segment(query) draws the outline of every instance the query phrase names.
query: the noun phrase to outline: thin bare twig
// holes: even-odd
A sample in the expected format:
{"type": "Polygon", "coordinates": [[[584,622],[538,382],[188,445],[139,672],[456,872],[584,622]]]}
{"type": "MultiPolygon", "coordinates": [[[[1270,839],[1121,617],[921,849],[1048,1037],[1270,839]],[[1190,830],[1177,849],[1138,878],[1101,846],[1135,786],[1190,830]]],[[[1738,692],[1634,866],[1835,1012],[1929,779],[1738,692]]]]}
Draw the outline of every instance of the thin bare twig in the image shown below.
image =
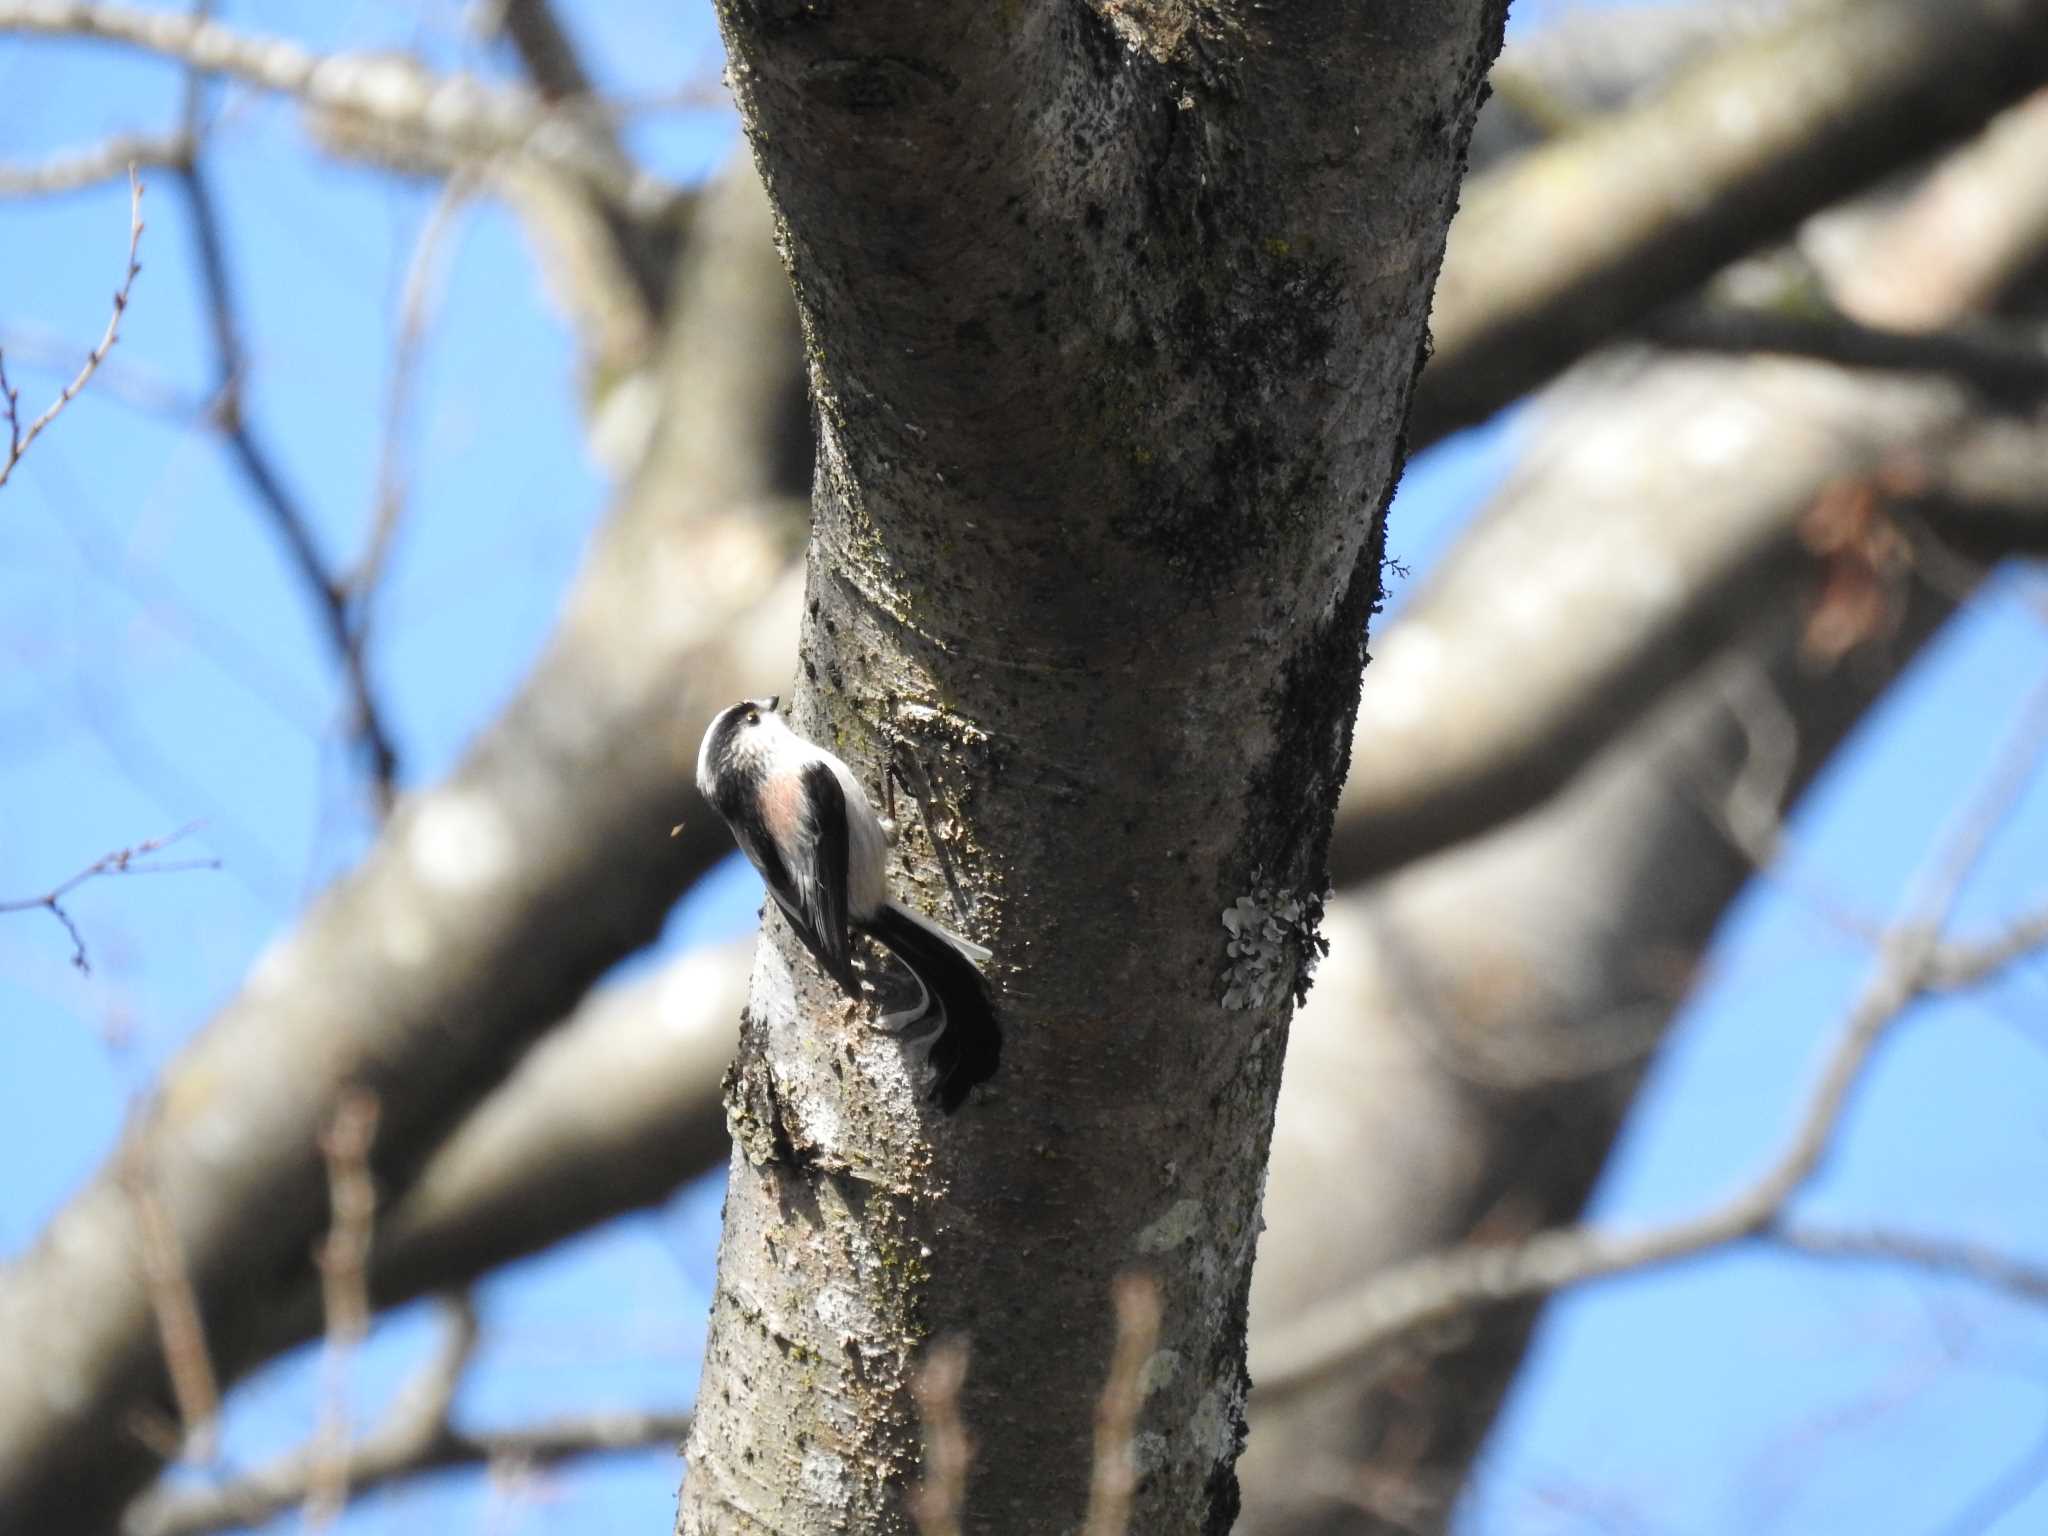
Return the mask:
{"type": "Polygon", "coordinates": [[[1116,1340],[1110,1374],[1096,1410],[1093,1467],[1084,1536],[1126,1536],[1138,1474],[1134,1450],[1135,1431],[1144,1397],[1146,1368],[1156,1350],[1162,1310],[1159,1284],[1154,1277],[1141,1271],[1119,1275],[1111,1288],[1116,1322],[1116,1340]]]}
{"type": "Polygon", "coordinates": [[[1764,1240],[1789,1251],[1817,1259],[1888,1263],[1969,1280],[2031,1303],[2048,1302],[2048,1267],[2031,1264],[1986,1245],[1881,1229],[1837,1229],[1813,1223],[1779,1220],[1759,1234],[1764,1240]]]}
{"type": "Polygon", "coordinates": [[[89,975],[91,968],[83,936],[62,902],[73,890],[94,879],[113,876],[178,873],[222,868],[219,858],[177,860],[157,863],[140,862],[194,833],[201,824],[193,822],[173,832],[107,853],[39,896],[0,900],[0,915],[42,909],[49,911],[65,930],[73,946],[72,964],[80,971],[89,975]]]}
{"type": "Polygon", "coordinates": [[[1929,958],[1925,979],[1926,991],[1964,991],[2048,945],[2048,909],[2016,919],[2003,930],[1986,939],[1970,943],[1946,943],[1929,958]]]}
{"type": "Polygon", "coordinates": [[[909,1505],[921,1536],[960,1536],[967,1473],[975,1450],[960,1413],[960,1397],[970,1356],[967,1339],[956,1336],[933,1345],[912,1386],[924,1429],[923,1479],[912,1492],[909,1505]]]}
{"type": "MultiPolygon", "coordinates": [[[[690,1432],[689,1412],[621,1411],[572,1416],[532,1426],[498,1431],[466,1432],[443,1426],[409,1443],[381,1437],[366,1439],[349,1455],[347,1485],[358,1493],[455,1467],[549,1467],[573,1460],[676,1447],[690,1432]]],[[[198,1536],[256,1525],[303,1502],[306,1492],[306,1462],[300,1454],[241,1483],[219,1490],[157,1490],[144,1498],[123,1524],[127,1536],[198,1536]]]]}
{"type": "Polygon", "coordinates": [[[395,801],[399,756],[371,687],[361,646],[356,641],[348,589],[329,569],[315,539],[309,518],[286,486],[269,451],[249,423],[241,399],[246,366],[220,222],[208,172],[198,151],[201,138],[199,78],[195,73],[186,86],[185,134],[195,151],[177,174],[189,207],[215,358],[215,393],[212,412],[242,477],[280,538],[305,590],[312,598],[342,672],[349,699],[350,729],[365,760],[373,797],[380,814],[387,814],[395,801]]]}
{"type": "Polygon", "coordinates": [[[113,296],[111,312],[103,336],[75,377],[48,407],[24,429],[19,418],[19,392],[8,383],[4,368],[4,359],[0,359],[0,411],[6,418],[9,440],[5,463],[0,465],[0,485],[4,485],[31,443],[59,415],[84,388],[118,339],[120,323],[129,302],[133,283],[139,272],[139,244],[144,226],[141,214],[143,185],[136,167],[131,164],[128,173],[131,194],[129,243],[123,280],[113,296]]]}
{"type": "Polygon", "coordinates": [[[1799,726],[1767,667],[1754,655],[1736,652],[1715,665],[1714,674],[1723,691],[1726,709],[1744,740],[1742,761],[1725,780],[1695,753],[1680,754],[1674,765],[1683,789],[1757,873],[1782,886],[1828,926],[1856,942],[1874,946],[1884,941],[1883,921],[1858,911],[1821,883],[1789,867],[1783,858],[1786,810],[1793,796],[1799,743],[1799,726]]]}
{"type": "MultiPolygon", "coordinates": [[[[95,395],[182,427],[204,424],[205,402],[201,397],[171,382],[167,376],[142,363],[110,356],[95,375],[95,395]]],[[[12,325],[0,334],[0,350],[20,363],[40,371],[69,375],[76,361],[73,347],[66,339],[48,329],[32,325],[12,325]]]]}
{"type": "Polygon", "coordinates": [[[1419,1329],[1482,1307],[1539,1297],[1582,1282],[1662,1265],[1773,1230],[1791,1198],[1813,1177],[1829,1147],[1851,1095],[1886,1029],[1924,995],[1986,983],[2048,937],[2048,911],[2026,917],[1988,944],[1944,945],[1939,937],[1962,888],[2027,783],[2048,740],[2048,683],[2037,687],[1981,789],[1970,799],[1916,877],[1785,1147],[1759,1178],[1725,1202],[1687,1219],[1634,1234],[1575,1227],[1553,1229],[1512,1244],[1467,1244],[1396,1266],[1284,1328],[1259,1351],[1252,1365],[1258,1391],[1268,1399],[1312,1386],[1419,1329]]]}
{"type": "Polygon", "coordinates": [[[402,285],[399,323],[394,343],[380,451],[374,513],[364,553],[341,587],[355,615],[349,642],[359,671],[367,640],[370,604],[384,573],[393,540],[402,519],[405,496],[402,451],[405,424],[411,413],[416,376],[434,297],[438,251],[457,213],[475,190],[474,178],[460,171],[445,183],[416,239],[402,285]]]}
{"type": "MultiPolygon", "coordinates": [[[[453,1403],[476,1350],[479,1328],[468,1298],[452,1298],[448,1304],[449,1327],[435,1356],[401,1392],[385,1422],[352,1446],[345,1467],[347,1487],[356,1493],[455,1466],[544,1466],[578,1458],[674,1446],[688,1433],[688,1413],[628,1412],[576,1416],[518,1429],[472,1433],[457,1430],[450,1421],[453,1403]]],[[[199,1536],[259,1524],[305,1503],[320,1470],[320,1445],[315,1441],[233,1483],[210,1489],[160,1485],[131,1506],[122,1524],[126,1536],[199,1536]]]]}
{"type": "Polygon", "coordinates": [[[379,1100],[365,1089],[347,1091],[321,1137],[321,1150],[327,1165],[332,1216],[330,1231],[317,1253],[326,1319],[322,1419],[305,1496],[305,1521],[310,1529],[320,1530],[337,1518],[347,1501],[350,1487],[348,1368],[355,1349],[367,1334],[371,1315],[367,1274],[376,1205],[375,1184],[367,1162],[379,1115],[379,1100]]]}
{"type": "Polygon", "coordinates": [[[120,1159],[120,1177],[136,1217],[144,1278],[182,1430],[179,1451],[190,1460],[203,1462],[212,1459],[219,1400],[218,1377],[211,1358],[199,1305],[173,1221],[164,1207],[146,1162],[150,1138],[137,1132],[120,1159]]]}
{"type": "Polygon", "coordinates": [[[191,147],[182,135],[120,133],[85,148],[63,152],[36,164],[0,162],[0,199],[37,198],[65,194],[117,179],[138,168],[169,168],[183,163],[191,147]]]}

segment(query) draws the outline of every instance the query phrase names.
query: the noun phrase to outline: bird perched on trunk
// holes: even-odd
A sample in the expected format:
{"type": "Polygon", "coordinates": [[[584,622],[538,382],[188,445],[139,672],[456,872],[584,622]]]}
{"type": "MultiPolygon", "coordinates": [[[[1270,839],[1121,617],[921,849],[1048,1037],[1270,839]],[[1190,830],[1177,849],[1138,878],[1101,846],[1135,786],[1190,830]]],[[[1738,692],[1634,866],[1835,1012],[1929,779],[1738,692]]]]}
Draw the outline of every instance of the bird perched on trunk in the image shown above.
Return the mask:
{"type": "Polygon", "coordinates": [[[725,821],[801,941],[851,999],[864,997],[852,960],[852,935],[863,933],[893,953],[918,983],[921,995],[916,1007],[889,1014],[877,1022],[885,1032],[909,1034],[935,1024],[926,1055],[934,1076],[929,1095],[949,1114],[960,1106],[971,1088],[996,1072],[1002,1040],[986,980],[978,967],[990,952],[887,898],[888,834],[853,773],[838,757],[795,734],[778,712],[778,696],[734,703],[714,719],[700,747],[696,782],[701,793],[725,821]]]}

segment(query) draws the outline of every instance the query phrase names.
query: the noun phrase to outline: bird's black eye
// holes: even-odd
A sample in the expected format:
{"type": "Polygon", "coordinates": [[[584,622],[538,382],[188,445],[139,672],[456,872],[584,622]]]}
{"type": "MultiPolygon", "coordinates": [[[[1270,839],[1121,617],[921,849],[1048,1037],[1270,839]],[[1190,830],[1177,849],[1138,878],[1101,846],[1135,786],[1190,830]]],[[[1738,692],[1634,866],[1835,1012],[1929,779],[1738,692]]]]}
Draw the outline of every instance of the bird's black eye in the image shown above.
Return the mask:
{"type": "Polygon", "coordinates": [[[760,723],[760,715],[756,710],[750,709],[746,712],[745,719],[745,723],[750,726],[757,725],[760,723]]]}

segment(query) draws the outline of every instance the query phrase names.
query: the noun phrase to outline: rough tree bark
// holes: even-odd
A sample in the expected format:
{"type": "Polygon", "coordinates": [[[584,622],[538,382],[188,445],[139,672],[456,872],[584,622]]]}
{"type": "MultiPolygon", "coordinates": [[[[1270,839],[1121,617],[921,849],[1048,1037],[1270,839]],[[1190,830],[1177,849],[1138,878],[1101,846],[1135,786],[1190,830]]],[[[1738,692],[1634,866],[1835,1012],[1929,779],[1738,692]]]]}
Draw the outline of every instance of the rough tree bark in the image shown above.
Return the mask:
{"type": "Polygon", "coordinates": [[[1092,1406],[1108,1356],[1110,1278],[1136,1264],[1161,1274],[1166,1320],[1145,1409],[1136,1529],[1225,1531],[1237,1513],[1245,1300],[1285,1027],[1309,959],[1400,433],[1471,116],[1503,22],[1500,4],[1125,5],[828,7],[736,0],[721,9],[739,104],[779,214],[809,345],[820,451],[797,723],[874,782],[887,734],[933,763],[1009,1035],[998,1079],[948,1123],[921,1107],[901,1049],[853,1021],[779,920],[771,919],[728,1103],[736,1141],[709,1349],[678,1523],[681,1532],[899,1530],[918,1437],[907,1383],[922,1339],[966,1332],[976,1350],[962,1408],[981,1445],[967,1497],[976,1529],[1025,1531],[1078,1523],[1086,1502],[1092,1406]],[[1221,916],[1241,901],[1273,915],[1275,942],[1233,958],[1221,916]]]}

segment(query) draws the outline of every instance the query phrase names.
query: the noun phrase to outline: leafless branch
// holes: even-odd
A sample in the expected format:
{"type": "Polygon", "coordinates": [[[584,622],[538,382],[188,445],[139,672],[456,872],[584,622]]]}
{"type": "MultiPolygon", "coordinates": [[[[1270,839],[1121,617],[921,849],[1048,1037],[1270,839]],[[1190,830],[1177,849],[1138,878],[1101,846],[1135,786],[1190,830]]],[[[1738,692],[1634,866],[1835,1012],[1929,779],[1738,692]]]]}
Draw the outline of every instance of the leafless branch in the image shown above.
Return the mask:
{"type": "Polygon", "coordinates": [[[1816,0],[1714,0],[1706,4],[1621,4],[1596,11],[1573,9],[1561,12],[1539,29],[1508,41],[1488,78],[1493,88],[1486,111],[1500,107],[1523,121],[1519,131],[1509,134],[1512,148],[1526,148],[1530,139],[1550,137],[1636,102],[1678,71],[1741,40],[1781,27],[1794,4],[1811,8],[1816,0]]]}
{"type": "Polygon", "coordinates": [[[2048,934],[2048,911],[2026,918],[1990,944],[1945,946],[1939,935],[1966,880],[2032,774],[2048,737],[2048,683],[2032,695],[1980,791],[1968,802],[1915,880],[1786,1145],[1759,1178],[1725,1202],[1693,1217],[1639,1233],[1611,1233],[1583,1227],[1558,1228],[1505,1246],[1470,1244],[1394,1267],[1275,1333],[1252,1363],[1258,1390],[1271,1398],[1304,1388],[1424,1327],[1475,1309],[1540,1296],[1583,1282],[1665,1264],[1770,1231],[1820,1165],[1860,1076],[1887,1028],[1929,992],[1983,984],[2027,952],[2019,938],[2048,934]]]}
{"type": "Polygon", "coordinates": [[[183,164],[191,148],[183,135],[133,134],[116,134],[95,145],[62,153],[36,164],[0,162],[0,199],[44,197],[72,192],[120,178],[135,168],[168,168],[183,164]]]}
{"type": "Polygon", "coordinates": [[[2027,1263],[1988,1245],[1962,1242],[1881,1229],[1839,1229],[1801,1221],[1775,1221],[1758,1235],[1780,1248],[1814,1258],[1900,1265],[1917,1270],[1963,1278],[2032,1303],[2048,1302],[2048,1268],[2027,1263]]]}
{"type": "Polygon", "coordinates": [[[528,91],[484,82],[470,75],[436,76],[414,60],[383,55],[317,53],[290,40],[240,31],[212,19],[87,0],[0,0],[0,32],[93,38],[119,43],[298,99],[316,111],[369,122],[383,130],[444,145],[452,156],[482,160],[511,151],[531,157],[579,179],[635,218],[665,218],[678,202],[675,190],[594,145],[576,113],[555,111],[528,91]]]}
{"type": "Polygon", "coordinates": [[[1799,221],[1977,126],[2039,85],[2033,61],[2048,42],[2048,4],[2038,0],[1872,0],[1816,6],[1693,69],[1655,99],[1603,119],[1466,184],[1435,291],[1433,358],[1419,381],[1408,430],[1414,447],[1479,421],[1698,284],[1736,257],[1783,235],[1799,221]]]}
{"type": "MultiPolygon", "coordinates": [[[[206,401],[148,365],[110,355],[95,375],[95,394],[181,427],[205,425],[206,401]]],[[[16,324],[0,334],[0,351],[33,369],[69,375],[76,363],[72,344],[46,327],[16,324]]]]}
{"type": "MultiPolygon", "coordinates": [[[[675,1447],[689,1434],[690,1413],[616,1411],[566,1417],[527,1427],[470,1433],[440,1423],[419,1436],[381,1435],[363,1440],[351,1453],[346,1469],[348,1485],[358,1494],[432,1472],[461,1467],[547,1467],[580,1459],[675,1447]]],[[[158,1490],[143,1498],[125,1522],[126,1536],[199,1536],[261,1523],[305,1501],[310,1469],[303,1455],[294,1456],[238,1485],[216,1491],[158,1490]]]]}
{"type": "Polygon", "coordinates": [[[385,570],[390,549],[403,515],[405,492],[402,445],[435,290],[439,248],[473,189],[471,177],[459,173],[444,185],[415,241],[402,286],[399,322],[390,366],[373,517],[365,549],[354,571],[341,586],[355,615],[349,639],[354,671],[361,674],[374,597],[385,570]]]}
{"type": "Polygon", "coordinates": [[[1707,758],[1681,753],[1672,766],[1689,796],[1756,874],[1767,877],[1793,894],[1801,906],[1851,941],[1875,947],[1886,941],[1884,921],[1855,908],[1823,883],[1788,867],[1783,857],[1790,805],[1800,786],[1803,753],[1799,722],[1762,656],[1735,649],[1709,675],[1724,699],[1729,718],[1742,736],[1742,757],[1727,771],[1717,771],[1707,758]]]}
{"type": "MultiPolygon", "coordinates": [[[[224,1381],[249,1370],[281,1343],[267,1310],[292,1311],[291,1340],[318,1334],[318,1305],[299,1322],[306,1255],[325,1220],[302,1199],[324,1169],[305,1127],[328,1116],[342,1087],[372,1071],[381,1103],[378,1163],[418,1169],[534,1039],[558,1022],[617,957],[646,942],[687,882],[731,846],[722,829],[693,809],[680,746],[751,679],[792,670],[804,575],[783,520],[796,469],[782,450],[801,399],[793,305],[770,236],[765,200],[751,169],[706,188],[678,289],[679,330],[657,382],[665,429],[594,546],[532,679],[445,783],[408,797],[362,864],[343,878],[253,970],[245,989],[162,1073],[166,1096],[203,1093],[208,1115],[166,1118],[151,1136],[151,1155],[203,1302],[255,1322],[212,1341],[224,1381]],[[218,1137],[228,1127],[240,1139],[234,1183],[218,1178],[218,1137]]],[[[15,1382],[30,1384],[60,1370],[73,1387],[59,1403],[27,1389],[6,1398],[16,1455],[0,1466],[0,1506],[58,1524],[108,1524],[155,1470],[122,1426],[162,1390],[127,1203],[106,1173],[76,1195],[47,1240],[0,1272],[0,1325],[15,1382]]],[[[505,1235],[449,1212],[428,1262],[451,1269],[505,1235]]],[[[534,1240],[518,1189],[498,1189],[522,1244],[534,1240]]],[[[641,1203],[674,1167],[635,1170],[641,1203]]],[[[572,1219],[557,1207],[541,1223],[572,1219]]]]}
{"type": "MultiPolygon", "coordinates": [[[[1619,408],[1573,422],[1568,395],[1553,399],[1549,447],[1514,482],[1378,647],[1361,702],[1357,753],[1342,796],[1330,861],[1339,884],[1374,877],[1487,831],[1534,807],[1574,777],[1622,722],[1635,719],[1743,623],[1756,601],[1761,570],[1794,564],[1799,523],[1834,486],[1860,482],[1919,512],[1932,528],[1992,551],[2041,547],[2048,536],[2038,449],[2012,422],[1995,455],[1980,451],[1988,429],[1949,386],[1838,378],[1781,362],[1689,358],[1630,365],[1635,387],[1619,408]],[[1588,493],[1603,497],[1640,549],[1609,539],[1601,551],[1636,573],[1655,566],[1673,579],[1657,589],[1616,581],[1599,610],[1572,600],[1571,623],[1554,625],[1556,643],[1532,658],[1525,640],[1526,604],[1470,606],[1463,595],[1492,585],[1506,564],[1521,569],[1527,593],[1574,591],[1589,568],[1584,548],[1572,545],[1573,568],[1538,576],[1529,565],[1551,551],[1532,519],[1579,511],[1588,493]],[[1762,445],[1739,480],[1699,472],[1720,441],[1762,445]],[[1694,515],[1632,525],[1627,510],[1670,485],[1694,515]],[[1569,497],[1553,503],[1541,488],[1558,484],[1566,466],[1578,466],[1569,497]],[[1459,623],[1461,644],[1442,646],[1438,626],[1459,623]],[[1951,449],[1977,467],[1949,469],[1951,449]],[[1626,478],[1593,466],[1629,463],[1626,478]],[[1672,442],[1670,422],[1686,422],[1685,435],[1672,442]]],[[[2013,186],[2023,139],[2036,161],[2048,148],[2048,99],[2030,99],[1945,160],[1936,173],[1953,187],[1972,185],[2005,215],[1986,225],[1982,272],[2022,270],[2048,239],[2048,208],[2013,186]]],[[[1892,329],[1961,324],[1978,305],[1997,302],[1973,266],[1944,297],[1923,273],[1914,308],[1895,317],[1864,304],[1855,318],[1892,329]]],[[[1925,214],[1910,206],[1859,241],[1855,261],[1887,259],[1899,241],[1916,242],[1925,214]]],[[[1494,298],[1438,292],[1438,314],[1494,298]]],[[[1825,273],[1830,292],[1844,278],[1838,262],[1825,273]]],[[[1588,374],[1575,387],[1597,396],[1601,383],[1588,374]]]]}
{"type": "Polygon", "coordinates": [[[1975,943],[1946,943],[1930,957],[1925,977],[1928,991],[1963,991],[1979,984],[1984,978],[1999,973],[2048,945],[2048,910],[2019,919],[1999,934],[1975,943]]]}
{"type": "Polygon", "coordinates": [[[4,369],[4,359],[0,359],[0,412],[4,412],[10,440],[4,464],[0,464],[0,485],[4,485],[30,444],[82,391],[118,339],[120,323],[129,302],[133,283],[140,270],[138,255],[144,224],[141,216],[142,182],[134,165],[128,171],[131,195],[129,244],[123,279],[113,298],[111,312],[103,336],[74,378],[45,410],[24,428],[19,417],[19,392],[8,383],[4,369]]]}
{"type": "Polygon", "coordinates": [[[331,1211],[331,1229],[317,1252],[327,1323],[323,1365],[322,1418],[303,1506],[308,1527],[320,1530],[336,1519],[349,1498],[351,1458],[349,1448],[348,1368],[354,1352],[368,1332],[371,1313],[367,1278],[377,1196],[367,1160],[379,1117],[379,1102],[372,1093],[358,1089],[347,1091],[321,1136],[321,1151],[327,1165],[331,1211]]]}
{"type": "Polygon", "coordinates": [[[1893,219],[1890,239],[1837,285],[1836,301],[1846,314],[1895,329],[1918,330],[1947,325],[1958,307],[1989,307],[2040,259],[2039,232],[2048,225],[2048,177],[2040,176],[2040,119],[2048,114],[2048,88],[1992,121],[1968,152],[1947,158],[1913,189],[1893,219]]]}
{"type": "Polygon", "coordinates": [[[494,30],[502,30],[514,46],[530,80],[547,101],[595,99],[595,85],[570,35],[548,0],[496,0],[487,23],[494,30]]]}
{"type": "Polygon", "coordinates": [[[924,1429],[923,1475],[909,1502],[920,1536],[960,1536],[967,1474],[975,1448],[960,1414],[960,1396],[968,1367],[969,1347],[964,1337],[943,1340],[931,1348],[912,1386],[924,1429]]]}
{"type": "Polygon", "coordinates": [[[218,858],[190,859],[150,863],[141,862],[197,831],[199,823],[192,823],[171,833],[107,853],[38,896],[0,900],[0,914],[46,909],[61,924],[73,944],[72,964],[81,972],[90,973],[91,966],[82,934],[62,903],[72,891],[93,879],[112,876],[180,873],[201,870],[218,870],[221,866],[218,858]]]}
{"type": "Polygon", "coordinates": [[[2033,420],[1994,419],[1973,423],[1938,453],[1900,459],[1886,472],[1895,510],[1923,525],[1935,539],[1974,559],[1987,560],[2010,554],[2048,553],[2048,437],[2033,420]]]}
{"type": "Polygon", "coordinates": [[[188,203],[214,352],[215,392],[212,414],[228,446],[232,460],[258,505],[279,535],[302,584],[314,602],[341,670],[349,699],[350,727],[365,760],[373,796],[380,813],[387,814],[395,799],[399,765],[397,750],[371,687],[361,646],[357,642],[348,589],[330,570],[315,538],[309,519],[281,475],[268,448],[250,424],[242,403],[246,364],[220,221],[208,171],[200,154],[197,80],[187,85],[186,136],[194,145],[194,154],[176,173],[188,203]]]}
{"type": "Polygon", "coordinates": [[[1138,1473],[1134,1452],[1135,1432],[1145,1393],[1145,1373],[1157,1345],[1162,1314],[1159,1282],[1147,1273],[1129,1272],[1117,1277],[1112,1294],[1116,1325],[1116,1340],[1110,1373],[1096,1411],[1093,1469],[1083,1536],[1126,1536],[1138,1473]]]}
{"type": "Polygon", "coordinates": [[[151,1173],[142,1160],[147,1141],[137,1138],[121,1161],[122,1178],[139,1228],[139,1246],[160,1345],[165,1360],[182,1429],[182,1453],[201,1462],[211,1459],[219,1399],[218,1379],[209,1350],[200,1309],[175,1228],[163,1206],[151,1173]]]}
{"type": "MultiPolygon", "coordinates": [[[[479,1333],[473,1309],[465,1297],[449,1302],[449,1326],[436,1355],[404,1389],[383,1423],[351,1448],[344,1469],[346,1484],[355,1494],[435,1471],[464,1466],[547,1466],[570,1460],[675,1445],[688,1433],[688,1413],[624,1412],[574,1416],[519,1429],[467,1433],[453,1426],[450,1416],[458,1390],[474,1357],[479,1333]]],[[[198,1536],[261,1523],[307,1502],[320,1473],[320,1447],[316,1443],[299,1449],[242,1479],[218,1488],[157,1487],[136,1501],[123,1518],[124,1536],[198,1536]]]]}
{"type": "MultiPolygon", "coordinates": [[[[645,348],[665,300],[674,265],[673,228],[682,221],[675,218],[656,223],[629,219],[615,210],[563,207],[561,198],[528,183],[509,190],[556,283],[574,290],[566,296],[600,368],[615,368],[645,348]]],[[[486,27],[509,37],[531,83],[555,112],[575,112],[595,151],[624,167],[630,164],[619,137],[616,109],[601,97],[570,33],[548,0],[501,0],[484,19],[486,27]]]]}
{"type": "MultiPolygon", "coordinates": [[[[494,1269],[625,1212],[661,1202],[683,1181],[724,1162],[730,1147],[720,1089],[746,999],[754,945],[751,938],[712,949],[694,949],[645,979],[601,988],[527,1053],[509,1078],[448,1135],[380,1216],[371,1270],[373,1300],[382,1307],[466,1285],[494,1269]]],[[[262,1331],[266,1353],[317,1335],[321,1326],[319,1299],[308,1291],[279,1301],[262,1331]]]]}
{"type": "Polygon", "coordinates": [[[1808,358],[1850,368],[1939,375],[1967,385],[1990,406],[2021,410],[2037,405],[2048,393],[2048,352],[1985,329],[1895,330],[1862,324],[1845,316],[1809,316],[1760,307],[1686,302],[1650,318],[1641,329],[1644,337],[1666,348],[1735,354],[1771,353],[1808,358]]]}

